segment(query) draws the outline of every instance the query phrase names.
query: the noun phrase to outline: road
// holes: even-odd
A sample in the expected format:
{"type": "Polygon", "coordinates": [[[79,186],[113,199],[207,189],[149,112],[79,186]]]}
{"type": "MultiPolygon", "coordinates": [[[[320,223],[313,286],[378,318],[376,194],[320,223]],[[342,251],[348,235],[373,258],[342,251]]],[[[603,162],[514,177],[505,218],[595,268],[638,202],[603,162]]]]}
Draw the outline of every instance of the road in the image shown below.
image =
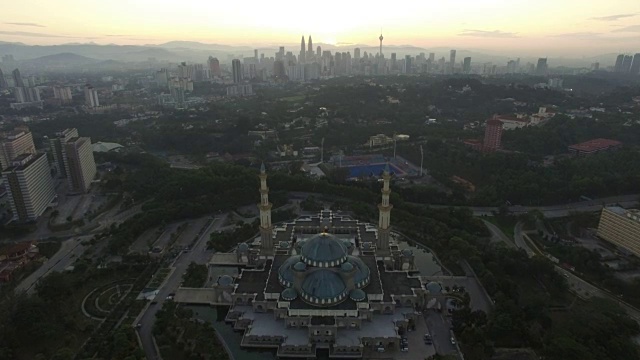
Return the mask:
{"type": "MultiPolygon", "coordinates": [[[[555,264],[555,269],[565,277],[568,283],[570,290],[582,298],[589,298],[595,296],[605,298],[617,303],[635,320],[640,323],[640,310],[624,302],[616,296],[582,279],[573,273],[555,264]]],[[[516,245],[526,251],[527,254],[530,258],[536,254],[524,240],[522,230],[522,222],[518,222],[515,227],[514,232],[516,245]]]]}
{"type": "Polygon", "coordinates": [[[492,236],[492,241],[497,242],[502,242],[508,247],[515,247],[514,243],[507,237],[497,226],[490,222],[485,220],[482,220],[485,225],[489,230],[492,236]]]}
{"type": "Polygon", "coordinates": [[[225,222],[227,214],[223,214],[215,218],[214,220],[203,233],[190,251],[182,252],[173,264],[174,271],[169,276],[163,285],[158,289],[158,293],[155,298],[156,304],[149,304],[138,322],[142,325],[138,330],[145,354],[147,360],[156,360],[160,359],[154,344],[152,332],[156,314],[161,308],[166,298],[170,293],[174,293],[180,285],[184,273],[191,262],[195,262],[199,264],[206,264],[209,260],[212,253],[206,250],[207,241],[211,233],[218,230],[225,222]]]}
{"type": "Polygon", "coordinates": [[[424,311],[424,317],[428,328],[433,340],[433,344],[437,353],[442,355],[451,354],[457,354],[457,349],[451,342],[451,337],[450,333],[451,325],[449,321],[440,313],[432,310],[424,311]]]}
{"type": "Polygon", "coordinates": [[[18,293],[25,292],[32,295],[35,291],[35,286],[38,280],[54,271],[57,272],[61,272],[81,256],[88,247],[89,246],[81,245],[82,241],[90,239],[90,236],[85,236],[81,237],[76,237],[62,242],[60,250],[35,271],[27,277],[16,287],[15,292],[18,293]]]}

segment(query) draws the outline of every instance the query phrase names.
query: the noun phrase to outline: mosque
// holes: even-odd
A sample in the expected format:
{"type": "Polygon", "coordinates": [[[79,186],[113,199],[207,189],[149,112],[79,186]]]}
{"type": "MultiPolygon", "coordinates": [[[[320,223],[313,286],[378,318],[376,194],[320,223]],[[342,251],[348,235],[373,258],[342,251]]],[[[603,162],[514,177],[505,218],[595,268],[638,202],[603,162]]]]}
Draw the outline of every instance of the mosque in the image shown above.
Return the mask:
{"type": "Polygon", "coordinates": [[[251,242],[241,243],[234,253],[215,255],[210,265],[222,261],[225,256],[242,269],[237,276],[222,275],[218,277],[213,286],[216,303],[230,305],[225,321],[233,324],[235,330],[243,332],[241,346],[248,348],[275,348],[279,358],[317,358],[317,351],[322,351],[331,358],[362,358],[368,351],[399,350],[401,336],[414,328],[418,313],[438,291],[433,283],[425,284],[416,270],[412,250],[400,250],[391,235],[390,218],[392,206],[389,202],[391,173],[387,164],[383,174],[382,200],[378,206],[380,218],[376,227],[324,209],[315,216],[304,217],[276,226],[271,223],[271,204],[268,197],[267,174],[263,165],[260,171],[260,236],[251,242]]]}

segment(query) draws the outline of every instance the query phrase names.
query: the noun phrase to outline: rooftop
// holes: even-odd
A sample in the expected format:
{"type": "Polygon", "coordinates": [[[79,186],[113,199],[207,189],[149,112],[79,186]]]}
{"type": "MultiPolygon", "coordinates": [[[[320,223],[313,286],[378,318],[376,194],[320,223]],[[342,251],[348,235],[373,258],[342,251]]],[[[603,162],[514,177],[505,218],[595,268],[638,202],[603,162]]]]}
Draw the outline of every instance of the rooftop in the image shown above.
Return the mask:
{"type": "Polygon", "coordinates": [[[569,149],[577,151],[588,152],[603,150],[613,147],[621,146],[622,142],[615,140],[600,138],[596,139],[593,139],[585,142],[572,145],[569,146],[569,149]]]}

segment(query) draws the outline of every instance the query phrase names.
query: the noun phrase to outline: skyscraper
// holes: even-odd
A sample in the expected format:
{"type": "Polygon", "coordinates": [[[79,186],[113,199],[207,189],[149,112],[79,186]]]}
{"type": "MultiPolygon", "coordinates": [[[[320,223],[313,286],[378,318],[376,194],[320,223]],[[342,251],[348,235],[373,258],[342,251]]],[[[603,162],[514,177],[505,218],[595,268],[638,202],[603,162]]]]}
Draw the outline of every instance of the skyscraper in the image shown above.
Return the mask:
{"type": "Polygon", "coordinates": [[[8,88],[8,84],[1,69],[0,70],[0,89],[4,89],[8,88]]]}
{"type": "Polygon", "coordinates": [[[632,61],[633,57],[630,55],[625,55],[623,61],[622,65],[621,72],[626,73],[630,72],[630,70],[632,65],[632,61]]]}
{"type": "Polygon", "coordinates": [[[640,53],[636,53],[633,57],[632,66],[631,64],[630,72],[632,75],[636,75],[640,73],[640,53]]]}
{"type": "Polygon", "coordinates": [[[94,108],[100,106],[99,103],[98,94],[94,87],[89,84],[86,84],[84,90],[85,101],[85,105],[88,107],[94,108]]]}
{"type": "Polygon", "coordinates": [[[624,59],[624,54],[619,54],[616,59],[616,61],[614,67],[614,72],[621,72],[622,70],[622,66],[624,59]]]}
{"type": "Polygon", "coordinates": [[[361,49],[359,48],[355,48],[354,51],[354,58],[355,60],[359,60],[361,55],[360,56],[361,49]]]}
{"type": "Polygon", "coordinates": [[[322,51],[321,46],[317,46],[316,53],[317,58],[320,58],[321,56],[322,51]]]}
{"type": "Polygon", "coordinates": [[[12,73],[14,81],[14,86],[17,87],[25,87],[22,77],[20,73],[19,69],[15,69],[12,73]]]}
{"type": "Polygon", "coordinates": [[[254,57],[256,61],[257,62],[259,58],[258,51],[258,49],[254,49],[254,57]]]}
{"type": "Polygon", "coordinates": [[[208,66],[210,70],[211,75],[213,76],[220,77],[221,75],[221,71],[219,61],[218,59],[211,56],[209,56],[208,61],[208,66]]]}
{"type": "Polygon", "coordinates": [[[63,146],[63,155],[67,177],[68,188],[68,192],[75,193],[82,193],[87,192],[96,173],[96,167],[93,155],[92,147],[90,138],[86,137],[75,137],[68,140],[63,146]]]}
{"type": "Polygon", "coordinates": [[[501,148],[501,138],[503,130],[503,125],[501,121],[497,119],[493,118],[486,121],[485,136],[483,146],[483,152],[494,152],[501,148]]]}
{"type": "Polygon", "coordinates": [[[471,70],[471,57],[465,57],[463,61],[463,71],[465,74],[469,74],[471,70]]]}
{"type": "Polygon", "coordinates": [[[404,71],[407,75],[408,74],[412,73],[412,60],[410,55],[405,55],[405,66],[404,71]]]}
{"type": "Polygon", "coordinates": [[[313,50],[313,46],[312,39],[311,35],[309,35],[308,46],[308,52],[307,50],[308,56],[312,56],[314,54],[313,50]]]}
{"type": "Polygon", "coordinates": [[[449,68],[449,72],[453,74],[455,67],[456,51],[457,50],[453,49],[451,50],[450,51],[449,68]]]}
{"type": "Polygon", "coordinates": [[[52,88],[54,93],[54,98],[59,99],[61,104],[66,104],[71,103],[72,99],[71,88],[69,87],[64,87],[56,86],[52,88]]]}
{"type": "Polygon", "coordinates": [[[305,41],[304,36],[302,36],[301,41],[301,48],[299,58],[299,62],[304,62],[304,61],[306,58],[306,52],[305,41]]]}
{"type": "Polygon", "coordinates": [[[232,62],[232,74],[233,82],[235,83],[239,83],[243,80],[242,71],[241,63],[239,59],[233,59],[232,62]]]}
{"type": "Polygon", "coordinates": [[[56,195],[53,181],[50,174],[50,170],[46,154],[35,154],[25,153],[12,160],[9,167],[2,171],[2,176],[5,181],[8,192],[8,196],[14,220],[22,222],[33,221],[37,219],[46,209],[56,195]]]}
{"type": "Polygon", "coordinates": [[[537,62],[536,69],[536,71],[535,69],[537,75],[546,75],[548,70],[547,58],[539,58],[537,62]]]}
{"type": "Polygon", "coordinates": [[[9,167],[13,159],[21,155],[36,152],[32,134],[27,130],[15,130],[9,133],[2,138],[0,138],[0,170],[9,167]]]}
{"type": "Polygon", "coordinates": [[[64,146],[70,139],[75,138],[79,136],[78,132],[76,128],[69,128],[57,133],[49,139],[50,150],[53,155],[54,161],[54,165],[57,170],[57,174],[62,178],[66,178],[67,176],[64,157],[64,146]]]}

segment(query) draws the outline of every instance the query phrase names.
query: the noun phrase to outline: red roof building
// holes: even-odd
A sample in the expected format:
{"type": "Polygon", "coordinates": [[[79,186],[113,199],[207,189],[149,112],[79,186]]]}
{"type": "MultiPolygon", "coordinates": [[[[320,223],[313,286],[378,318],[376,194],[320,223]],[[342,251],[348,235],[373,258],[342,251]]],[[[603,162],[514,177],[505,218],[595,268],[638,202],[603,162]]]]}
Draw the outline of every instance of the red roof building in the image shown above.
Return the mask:
{"type": "Polygon", "coordinates": [[[487,120],[486,124],[484,141],[483,144],[483,152],[494,152],[501,148],[501,138],[503,130],[503,122],[495,118],[487,120]]]}
{"type": "Polygon", "coordinates": [[[575,155],[579,156],[584,155],[588,155],[604,151],[608,151],[617,149],[622,147],[622,142],[614,140],[608,139],[599,138],[597,139],[593,139],[582,143],[571,145],[568,148],[569,152],[575,155]]]}

